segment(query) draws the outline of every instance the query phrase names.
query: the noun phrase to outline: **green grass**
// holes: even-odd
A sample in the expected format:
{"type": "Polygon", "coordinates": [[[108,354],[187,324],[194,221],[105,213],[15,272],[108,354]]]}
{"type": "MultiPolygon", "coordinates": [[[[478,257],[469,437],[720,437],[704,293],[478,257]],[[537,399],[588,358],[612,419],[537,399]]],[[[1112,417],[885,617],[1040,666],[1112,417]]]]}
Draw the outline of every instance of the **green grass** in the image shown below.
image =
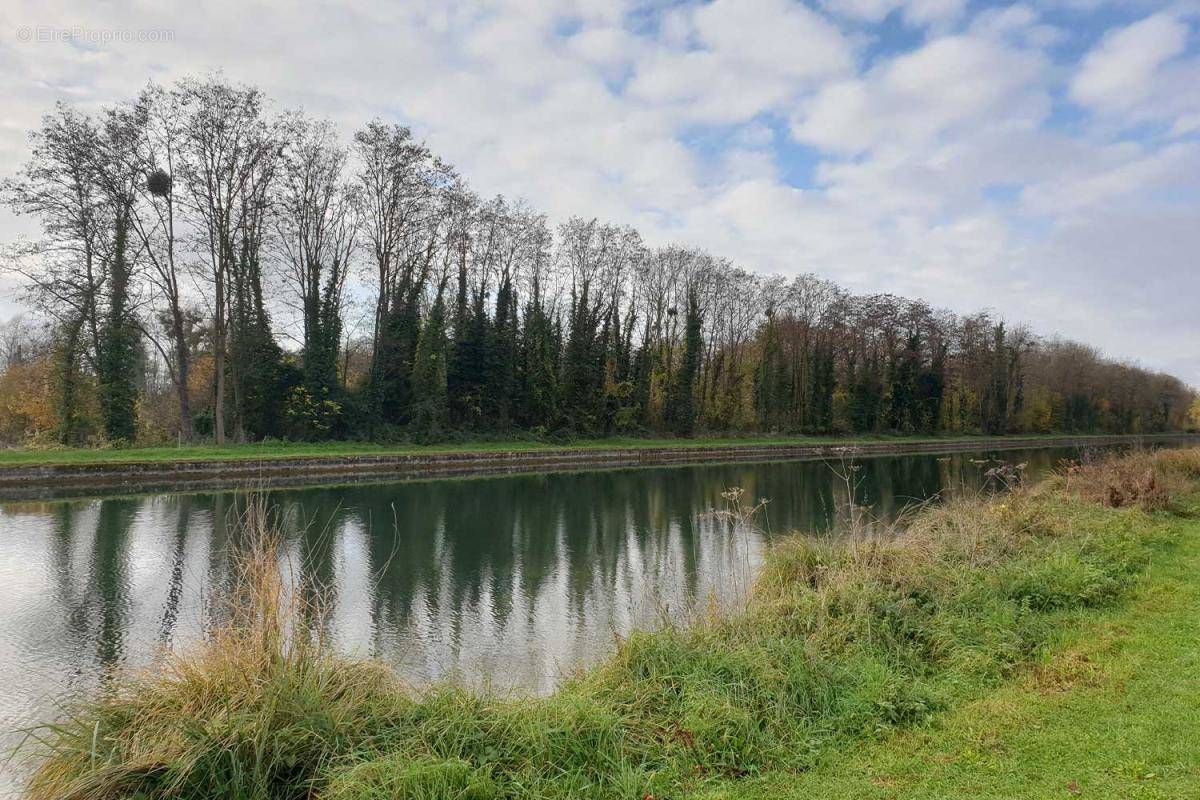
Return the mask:
{"type": "Polygon", "coordinates": [[[1163,488],[1200,490],[1200,450],[1143,453],[991,502],[960,500],[923,511],[900,537],[859,536],[842,542],[785,539],[774,548],[746,608],[732,615],[702,616],[689,625],[633,635],[602,666],[575,677],[548,698],[512,701],[445,686],[413,695],[379,664],[343,661],[312,635],[309,610],[289,605],[262,515],[249,517],[252,546],[244,556],[230,625],[203,648],[172,659],[156,671],[119,680],[104,697],[81,699],[68,719],[41,732],[42,756],[31,798],[333,798],[337,800],[489,798],[859,797],[958,796],[994,778],[996,796],[1030,796],[1004,776],[1042,775],[1043,768],[1108,762],[1100,776],[1045,772],[1045,787],[1097,779],[1167,787],[1186,786],[1194,739],[1195,596],[1154,590],[1156,580],[1185,580],[1197,554],[1195,507],[1168,507],[1163,488]],[[1111,621],[1114,642],[1143,608],[1142,655],[1117,683],[1096,683],[1097,701],[1076,706],[1074,726],[1052,706],[1086,689],[1098,659],[1127,657],[1132,649],[1098,647],[1091,662],[1069,655],[1082,627],[1111,621]],[[1147,490],[1136,494],[1151,510],[1106,508],[1086,498],[1110,496],[1094,484],[1110,481],[1147,490]],[[1124,697],[1106,697],[1103,687],[1132,686],[1148,680],[1139,698],[1171,703],[1171,711],[1146,707],[1116,722],[1124,697]],[[1114,749],[1086,753],[1090,736],[1114,749]],[[1031,681],[1044,691],[1029,697],[1018,688],[1031,681]],[[1169,610],[1169,620],[1154,616],[1155,603],[1169,610]],[[1169,663],[1150,657],[1161,646],[1169,663]]]}
{"type": "MultiPolygon", "coordinates": [[[[478,453],[567,449],[589,450],[638,449],[750,445],[856,445],[878,443],[979,442],[981,446],[998,441],[1027,440],[1033,442],[1062,436],[1046,434],[999,437],[971,435],[915,436],[838,436],[694,438],[690,439],[613,438],[551,442],[532,439],[504,441],[459,442],[427,445],[407,444],[390,445],[361,442],[276,442],[220,446],[202,445],[119,448],[20,448],[0,450],[0,468],[43,465],[101,464],[274,459],[368,455],[415,455],[445,453],[478,453]]],[[[1090,435],[1070,435],[1070,439],[1087,439],[1090,435]]]]}
{"type": "Polygon", "coordinates": [[[1200,797],[1200,580],[1200,496],[1190,498],[1191,518],[1174,519],[1167,534],[1172,544],[1155,546],[1152,561],[1130,604],[1083,613],[1012,681],[914,730],[891,735],[863,750],[831,753],[810,771],[724,786],[702,794],[708,798],[794,798],[912,800],[943,798],[1191,798],[1200,797]]]}

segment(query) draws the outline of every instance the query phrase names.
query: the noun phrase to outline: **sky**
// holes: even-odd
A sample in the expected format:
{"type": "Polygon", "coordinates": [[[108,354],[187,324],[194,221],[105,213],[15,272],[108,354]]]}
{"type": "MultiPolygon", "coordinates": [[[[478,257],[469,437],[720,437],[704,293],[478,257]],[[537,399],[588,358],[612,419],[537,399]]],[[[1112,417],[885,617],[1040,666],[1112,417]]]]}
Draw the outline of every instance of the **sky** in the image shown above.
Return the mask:
{"type": "MultiPolygon", "coordinates": [[[[351,0],[331,4],[195,0],[186,3],[4,0],[0,19],[0,175],[12,174],[28,156],[27,130],[60,98],[88,109],[129,98],[147,83],[220,69],[230,80],[258,84],[281,105],[332,118],[347,134],[373,117],[408,124],[482,193],[523,197],[557,221],[576,215],[636,226],[649,244],[688,243],[763,273],[816,273],[857,292],[894,292],[967,314],[985,308],[1039,331],[1088,342],[1111,356],[1168,371],[1200,387],[1200,0],[1050,0],[1015,4],[953,0],[724,0],[689,2],[617,0],[351,0]]],[[[28,221],[0,211],[0,242],[37,232],[28,221]]],[[[21,310],[11,282],[0,278],[0,317],[21,310]]]]}

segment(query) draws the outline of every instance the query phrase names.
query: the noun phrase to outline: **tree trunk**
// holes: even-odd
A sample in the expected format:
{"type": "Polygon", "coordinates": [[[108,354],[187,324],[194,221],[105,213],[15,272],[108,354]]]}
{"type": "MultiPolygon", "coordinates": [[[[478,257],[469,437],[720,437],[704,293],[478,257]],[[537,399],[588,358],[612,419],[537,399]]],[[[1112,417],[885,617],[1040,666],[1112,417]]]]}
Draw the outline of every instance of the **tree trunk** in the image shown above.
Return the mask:
{"type": "Polygon", "coordinates": [[[225,413],[225,348],[226,342],[225,293],[223,276],[219,268],[215,283],[216,292],[213,342],[215,395],[214,400],[214,437],[217,445],[226,444],[225,413]]]}
{"type": "Polygon", "coordinates": [[[194,428],[190,405],[189,389],[190,359],[185,334],[182,313],[177,303],[173,303],[172,314],[173,333],[176,345],[176,386],[178,395],[180,438],[181,443],[190,443],[194,437],[194,428]]]}

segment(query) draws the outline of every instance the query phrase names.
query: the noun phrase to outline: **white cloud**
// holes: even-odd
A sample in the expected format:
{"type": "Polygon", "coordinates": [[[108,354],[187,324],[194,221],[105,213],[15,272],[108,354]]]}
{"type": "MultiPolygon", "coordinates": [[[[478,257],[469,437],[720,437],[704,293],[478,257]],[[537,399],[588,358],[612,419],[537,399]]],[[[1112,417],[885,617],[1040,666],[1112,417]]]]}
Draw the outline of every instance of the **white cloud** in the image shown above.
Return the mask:
{"type": "Polygon", "coordinates": [[[1037,77],[1045,65],[1036,53],[1014,49],[994,40],[975,36],[950,36],[937,39],[916,50],[874,68],[862,77],[826,86],[795,117],[792,130],[798,140],[835,152],[855,153],[883,143],[927,141],[955,128],[985,123],[1024,127],[1035,125],[1048,113],[1049,100],[1037,77]]]}
{"type": "Polygon", "coordinates": [[[1030,212],[1065,217],[1083,209],[1114,208],[1134,197],[1140,204],[1170,190],[1194,188],[1195,179],[1200,175],[1200,142],[1176,143],[1148,153],[1135,146],[1127,145],[1110,148],[1106,162],[1080,174],[1035,183],[1026,189],[1023,198],[1026,207],[1030,212]]]}
{"type": "Polygon", "coordinates": [[[728,123],[746,120],[764,111],[775,109],[818,80],[845,73],[853,66],[853,52],[848,40],[829,22],[793,0],[717,0],[707,5],[687,7],[669,15],[668,37],[674,46],[657,48],[639,63],[629,89],[630,96],[647,103],[678,106],[678,112],[698,121],[728,123]]]}
{"type": "Polygon", "coordinates": [[[1062,42],[1069,35],[1063,29],[1043,22],[1037,10],[1029,5],[1020,3],[982,11],[971,20],[969,30],[974,34],[996,39],[1007,39],[1017,44],[1039,49],[1048,47],[1062,42]]]}
{"type": "Polygon", "coordinates": [[[1119,112],[1128,110],[1146,99],[1153,90],[1153,84],[1162,64],[1183,53],[1188,35],[1188,28],[1182,21],[1166,14],[1156,14],[1122,29],[1110,33],[1086,55],[1070,86],[1071,95],[1078,103],[1102,112],[1119,112]]]}

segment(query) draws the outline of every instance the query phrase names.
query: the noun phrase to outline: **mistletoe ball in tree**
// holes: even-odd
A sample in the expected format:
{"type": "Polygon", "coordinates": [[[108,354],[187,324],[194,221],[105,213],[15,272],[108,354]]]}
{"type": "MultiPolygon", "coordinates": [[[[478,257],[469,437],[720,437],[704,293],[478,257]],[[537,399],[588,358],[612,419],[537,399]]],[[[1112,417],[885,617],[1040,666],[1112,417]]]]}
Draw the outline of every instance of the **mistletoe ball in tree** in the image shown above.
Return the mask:
{"type": "Polygon", "coordinates": [[[155,196],[164,197],[170,193],[172,181],[170,175],[162,170],[154,170],[148,174],[146,184],[148,191],[155,196]]]}

